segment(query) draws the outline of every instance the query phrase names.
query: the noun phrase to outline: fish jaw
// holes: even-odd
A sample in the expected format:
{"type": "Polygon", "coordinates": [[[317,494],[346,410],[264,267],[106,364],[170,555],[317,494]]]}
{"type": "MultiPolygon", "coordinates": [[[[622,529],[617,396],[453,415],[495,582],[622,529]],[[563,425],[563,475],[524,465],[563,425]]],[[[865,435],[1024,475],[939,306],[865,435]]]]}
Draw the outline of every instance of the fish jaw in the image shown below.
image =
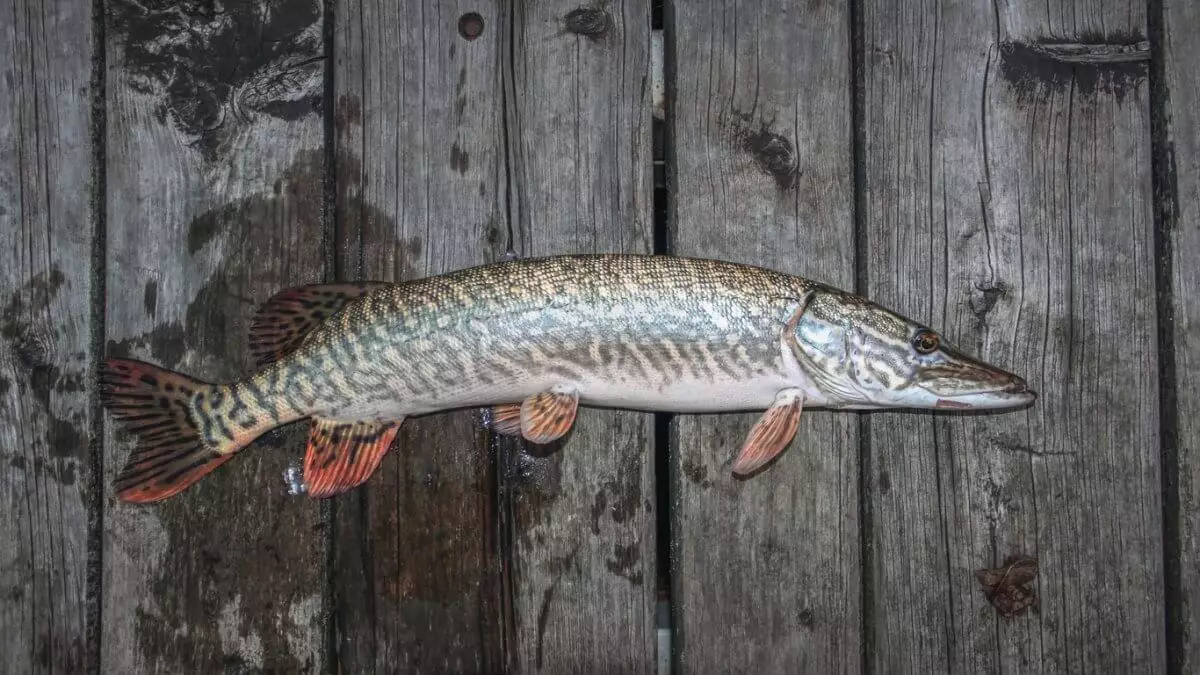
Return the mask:
{"type": "Polygon", "coordinates": [[[980,391],[951,396],[938,397],[934,405],[938,409],[980,410],[1007,410],[1023,408],[1030,406],[1037,401],[1037,393],[1029,388],[1022,378],[1012,375],[1010,381],[999,388],[989,391],[980,391]]]}
{"type": "Polygon", "coordinates": [[[921,390],[934,399],[933,408],[942,409],[977,410],[1009,410],[1023,408],[1031,405],[1037,400],[1037,395],[1020,376],[966,355],[952,348],[947,348],[948,363],[933,370],[941,375],[919,383],[916,388],[921,390]]]}

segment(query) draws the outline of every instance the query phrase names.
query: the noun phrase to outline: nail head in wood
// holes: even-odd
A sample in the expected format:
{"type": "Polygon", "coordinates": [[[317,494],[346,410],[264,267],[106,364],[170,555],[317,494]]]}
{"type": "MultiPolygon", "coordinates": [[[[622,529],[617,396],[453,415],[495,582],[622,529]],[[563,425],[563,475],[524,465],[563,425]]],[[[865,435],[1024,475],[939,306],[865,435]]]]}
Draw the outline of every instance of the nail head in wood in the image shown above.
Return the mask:
{"type": "Polygon", "coordinates": [[[468,40],[473,40],[480,36],[484,29],[484,21],[482,16],[476,12],[468,12],[461,16],[458,23],[458,29],[461,36],[468,40]]]}

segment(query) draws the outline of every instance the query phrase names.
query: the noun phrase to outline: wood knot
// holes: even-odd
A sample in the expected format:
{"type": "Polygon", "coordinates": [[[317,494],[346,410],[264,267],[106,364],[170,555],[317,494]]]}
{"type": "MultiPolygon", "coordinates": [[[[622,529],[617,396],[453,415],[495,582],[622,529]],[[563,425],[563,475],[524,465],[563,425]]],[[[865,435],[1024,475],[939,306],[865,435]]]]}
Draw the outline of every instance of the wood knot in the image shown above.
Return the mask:
{"type": "Polygon", "coordinates": [[[28,331],[21,335],[19,340],[14,344],[12,349],[17,361],[24,370],[34,372],[48,365],[50,348],[44,337],[32,331],[28,331]]]}
{"type": "Polygon", "coordinates": [[[608,32],[611,26],[611,19],[607,12],[601,9],[595,8],[580,7],[567,13],[564,18],[565,27],[570,32],[592,38],[599,38],[608,32]]]}
{"type": "Polygon", "coordinates": [[[484,21],[482,16],[476,12],[469,12],[464,14],[459,18],[458,25],[458,29],[460,36],[467,40],[473,40],[479,37],[482,33],[484,29],[484,21]]]}
{"type": "Polygon", "coordinates": [[[994,307],[1000,297],[1006,295],[1009,289],[1007,285],[1002,282],[990,283],[984,284],[976,284],[970,296],[969,303],[971,310],[980,321],[984,320],[986,316],[994,307]]]}
{"type": "Polygon", "coordinates": [[[780,190],[789,190],[795,187],[798,170],[798,158],[793,142],[786,137],[771,130],[771,122],[756,121],[751,115],[735,111],[723,123],[732,133],[733,138],[753,159],[758,168],[773,178],[780,190]]]}
{"type": "Polygon", "coordinates": [[[794,185],[796,169],[796,157],[793,144],[786,137],[763,130],[747,139],[747,147],[763,170],[773,176],[781,189],[787,189],[794,185]]]}

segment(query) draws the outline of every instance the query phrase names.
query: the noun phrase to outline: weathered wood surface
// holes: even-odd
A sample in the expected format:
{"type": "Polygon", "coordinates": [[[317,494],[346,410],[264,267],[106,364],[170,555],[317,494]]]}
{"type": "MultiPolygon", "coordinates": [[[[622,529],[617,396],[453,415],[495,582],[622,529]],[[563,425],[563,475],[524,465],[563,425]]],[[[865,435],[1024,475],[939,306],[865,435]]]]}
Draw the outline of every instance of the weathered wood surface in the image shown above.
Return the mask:
{"type": "Polygon", "coordinates": [[[89,543],[89,522],[96,516],[90,445],[94,418],[91,334],[91,256],[94,230],[90,139],[91,5],[3,0],[0,9],[0,159],[0,485],[0,673],[79,672],[86,666],[89,620],[88,562],[97,553],[89,543]]]}
{"type": "MultiPolygon", "coordinates": [[[[118,2],[109,7],[107,22],[107,298],[107,354],[143,359],[208,380],[235,379],[252,368],[245,336],[256,306],[281,288],[323,278],[321,199],[323,180],[321,7],[310,0],[225,5],[220,13],[201,5],[118,2]]],[[[319,503],[286,495],[281,477],[287,463],[299,461],[307,430],[301,424],[264,437],[188,491],[153,506],[126,505],[113,499],[110,484],[132,446],[108,421],[106,425],[102,672],[261,670],[312,672],[321,668],[326,545],[319,503]]]]}
{"type": "MultiPolygon", "coordinates": [[[[104,350],[219,380],[248,371],[245,331],[257,304],[282,287],[329,278],[407,279],[498,259],[511,222],[518,253],[651,250],[649,3],[355,1],[335,6],[333,90],[323,90],[323,6],[308,0],[197,7],[120,1],[107,4],[107,44],[94,44],[90,3],[0,1],[0,206],[0,537],[0,672],[158,671],[647,672],[654,662],[655,490],[652,419],[641,413],[585,410],[568,441],[543,449],[493,442],[469,412],[410,420],[374,480],[326,505],[284,495],[281,470],[301,457],[303,425],[270,434],[192,489],[152,508],[117,504],[109,487],[132,443],[95,411],[93,331],[105,330],[104,350]],[[107,52],[106,167],[95,167],[89,138],[91,50],[107,52]],[[106,260],[89,262],[98,208],[107,217],[106,260]],[[323,147],[322,99],[334,117],[335,153],[323,147]],[[92,263],[104,272],[107,301],[93,308],[92,263]],[[104,203],[89,203],[93,179],[108,182],[104,203]],[[330,173],[337,188],[332,213],[321,200],[330,173]],[[88,564],[100,562],[101,586],[88,585],[88,564]]],[[[672,431],[671,524],[676,663],[680,672],[914,671],[1191,672],[1199,665],[1200,393],[1200,342],[1193,325],[1200,312],[1200,168],[1197,7],[1181,0],[1144,4],[1121,0],[1001,3],[982,8],[935,0],[858,2],[861,77],[852,78],[848,7],[776,2],[674,3],[669,38],[673,252],[760,263],[849,287],[943,329],[953,342],[1026,376],[1042,397],[1028,412],[993,416],[806,412],[797,441],[772,468],[745,482],[730,476],[730,462],[755,416],[679,416],[672,431]],[[1001,619],[973,574],[1018,553],[1038,559],[1037,611],[1001,619]],[[1156,302],[1153,196],[1163,228],[1165,298],[1156,302]],[[855,247],[852,128],[861,123],[858,241],[855,247]],[[1151,78],[1147,38],[1162,57],[1151,78]],[[1151,156],[1152,102],[1159,136],[1151,156]]]]}
{"type": "MultiPolygon", "coordinates": [[[[717,8],[678,2],[667,25],[674,42],[675,95],[668,102],[674,148],[672,247],[676,254],[724,258],[798,273],[846,288],[854,288],[854,256],[851,105],[848,8],[843,3],[809,4],[800,12],[789,2],[741,2],[717,8]]],[[[853,415],[805,411],[797,439],[772,467],[747,481],[733,478],[730,463],[758,414],[678,417],[674,431],[672,545],[675,648],[681,673],[858,672],[860,664],[860,577],[857,418],[853,415]]]]}
{"type": "Polygon", "coordinates": [[[863,3],[865,226],[867,292],[876,300],[943,329],[949,340],[1028,377],[1041,398],[1028,412],[993,416],[936,416],[881,412],[868,418],[872,663],[879,672],[945,670],[952,672],[1161,672],[1164,662],[1158,395],[1147,65],[1138,43],[1147,32],[1144,5],[1116,0],[1078,3],[1070,12],[1038,2],[999,3],[994,12],[957,3],[868,0],[863,3]],[[1038,610],[1006,621],[990,606],[973,572],[1001,564],[1014,553],[1038,559],[1038,610]],[[1096,43],[1078,60],[1079,48],[1035,43],[1096,43]],[[1100,57],[1120,50],[1133,60],[1113,63],[1100,57]]]}
{"type": "MultiPolygon", "coordinates": [[[[653,673],[656,665],[655,608],[656,554],[653,414],[583,408],[570,435],[552,446],[527,446],[518,456],[513,442],[504,478],[512,515],[512,600],[515,639],[510,657],[515,673],[607,672],[653,673]]],[[[578,252],[649,252],[653,249],[649,0],[586,7],[573,0],[514,3],[511,57],[512,95],[506,117],[512,148],[513,212],[520,254],[528,256],[578,252]]]]}
{"type": "Polygon", "coordinates": [[[1169,561],[1167,585],[1168,605],[1172,673],[1200,672],[1200,477],[1200,347],[1200,264],[1200,155],[1200,84],[1196,76],[1196,66],[1200,61],[1200,4],[1186,0],[1167,0],[1162,3],[1163,13],[1157,56],[1161,56],[1157,103],[1162,105],[1159,134],[1164,134],[1155,159],[1159,166],[1158,185],[1162,223],[1170,248],[1170,287],[1174,322],[1161,327],[1170,333],[1174,349],[1174,384],[1178,391],[1172,421],[1178,425],[1175,439],[1164,439],[1173,446],[1178,473],[1178,504],[1168,504],[1168,508],[1178,508],[1174,525],[1177,549],[1167,552],[1179,558],[1169,561]]]}
{"type": "MultiPolygon", "coordinates": [[[[505,225],[504,135],[500,73],[502,22],[497,3],[370,0],[340,4],[336,11],[335,98],[338,243],[342,277],[400,281],[440,273],[496,259],[503,252],[505,225]],[[460,35],[460,18],[471,11],[482,19],[482,32],[471,41],[460,35]]],[[[335,499],[334,582],[336,604],[336,664],[343,672],[497,672],[503,665],[499,598],[502,567],[498,553],[494,509],[495,479],[485,434],[470,411],[420,417],[405,422],[392,451],[366,487],[335,499]]]]}

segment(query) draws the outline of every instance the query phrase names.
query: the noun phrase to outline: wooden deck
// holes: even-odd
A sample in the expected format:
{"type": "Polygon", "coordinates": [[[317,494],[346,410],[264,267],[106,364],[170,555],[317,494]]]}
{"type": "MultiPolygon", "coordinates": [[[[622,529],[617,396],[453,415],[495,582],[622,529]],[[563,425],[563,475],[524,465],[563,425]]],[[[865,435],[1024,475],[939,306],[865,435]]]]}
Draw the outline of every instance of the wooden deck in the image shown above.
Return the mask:
{"type": "Polygon", "coordinates": [[[1016,0],[968,3],[932,0],[607,2],[378,0],[238,2],[0,0],[0,570],[0,672],[155,672],[656,673],[662,645],[674,673],[1029,672],[1198,673],[1200,665],[1200,397],[1200,227],[1200,4],[1189,0],[1016,0]],[[285,286],[332,279],[408,279],[499,259],[510,242],[520,255],[591,251],[672,252],[763,264],[849,288],[942,329],[955,343],[1026,376],[1042,397],[1028,412],[997,416],[806,412],[796,443],[772,469],[748,482],[732,479],[729,463],[754,415],[672,416],[587,409],[569,440],[547,453],[488,436],[470,411],[412,420],[368,486],[324,503],[287,494],[280,476],[304,448],[301,424],[273,433],[192,489],[156,506],[118,504],[109,484],[132,445],[101,412],[94,389],[100,355],[134,356],[209,379],[233,378],[251,368],[245,335],[257,304],[285,286]],[[1022,591],[1005,585],[991,603],[976,573],[1017,557],[1036,560],[1032,607],[1005,617],[1022,591]],[[665,37],[666,122],[654,120],[653,29],[665,37]]]}

